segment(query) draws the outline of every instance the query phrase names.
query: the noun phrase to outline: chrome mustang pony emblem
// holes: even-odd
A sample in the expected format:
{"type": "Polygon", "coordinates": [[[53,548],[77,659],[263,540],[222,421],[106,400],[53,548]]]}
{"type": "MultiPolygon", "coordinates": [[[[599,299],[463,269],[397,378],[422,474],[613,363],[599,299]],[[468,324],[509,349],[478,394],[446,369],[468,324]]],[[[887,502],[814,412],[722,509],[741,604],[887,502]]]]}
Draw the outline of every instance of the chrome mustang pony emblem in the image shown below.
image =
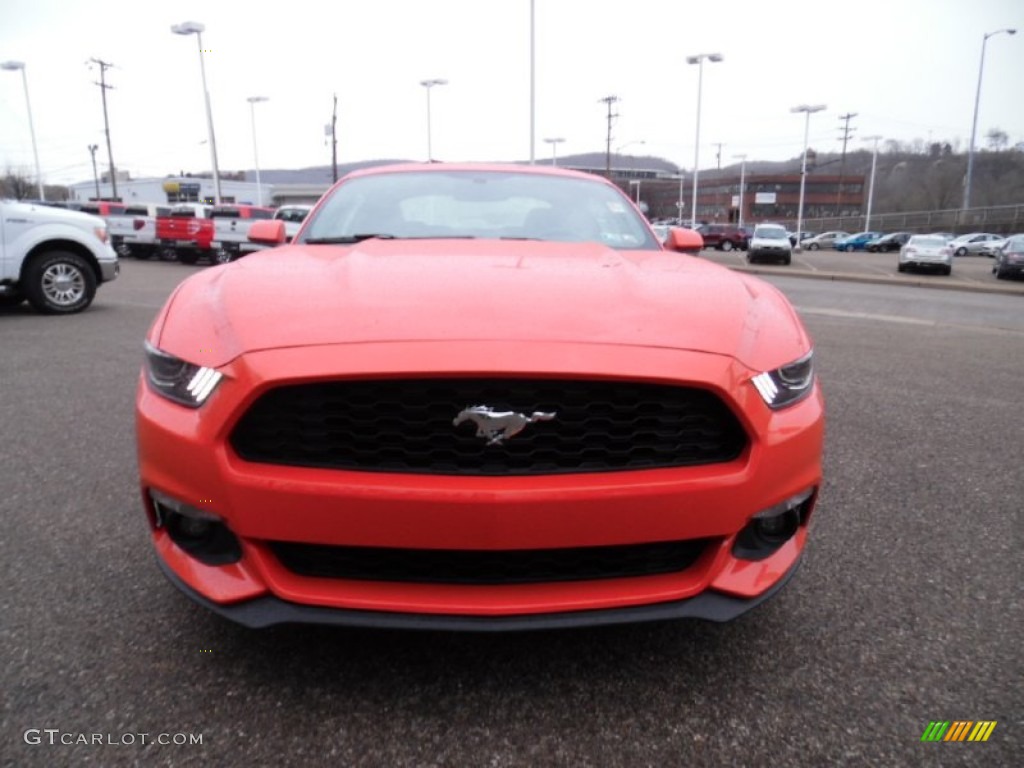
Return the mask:
{"type": "Polygon", "coordinates": [[[498,412],[488,406],[479,405],[469,407],[461,411],[453,421],[453,425],[457,426],[466,421],[470,421],[477,426],[476,436],[487,438],[487,445],[501,444],[504,440],[512,437],[519,433],[529,424],[540,421],[549,421],[554,419],[558,413],[533,412],[530,416],[521,413],[508,411],[498,412]]]}

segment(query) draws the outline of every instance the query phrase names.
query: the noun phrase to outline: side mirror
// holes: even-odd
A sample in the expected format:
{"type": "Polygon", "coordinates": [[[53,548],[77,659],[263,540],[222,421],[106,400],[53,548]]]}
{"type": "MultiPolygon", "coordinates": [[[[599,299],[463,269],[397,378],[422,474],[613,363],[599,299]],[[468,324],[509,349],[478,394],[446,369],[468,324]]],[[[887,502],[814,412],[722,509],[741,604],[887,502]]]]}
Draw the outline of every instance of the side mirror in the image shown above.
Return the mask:
{"type": "Polygon", "coordinates": [[[248,240],[251,242],[269,245],[273,246],[285,243],[286,237],[284,222],[280,220],[258,220],[253,222],[248,231],[248,240]]]}
{"type": "Polygon", "coordinates": [[[675,227],[670,230],[669,236],[664,246],[669,250],[696,255],[698,255],[704,246],[704,239],[700,233],[690,229],[675,227]]]}

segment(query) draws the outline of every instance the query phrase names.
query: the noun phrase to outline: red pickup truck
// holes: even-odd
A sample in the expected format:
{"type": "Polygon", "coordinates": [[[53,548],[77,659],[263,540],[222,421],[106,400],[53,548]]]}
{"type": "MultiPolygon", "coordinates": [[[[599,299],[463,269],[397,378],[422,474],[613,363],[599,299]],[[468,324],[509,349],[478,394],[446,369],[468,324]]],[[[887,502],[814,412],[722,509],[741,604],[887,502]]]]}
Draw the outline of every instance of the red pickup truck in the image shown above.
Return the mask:
{"type": "Polygon", "coordinates": [[[183,203],[174,206],[164,215],[157,216],[156,224],[157,246],[165,254],[174,254],[180,263],[193,264],[205,256],[211,256],[214,227],[210,216],[213,206],[197,203],[183,203]]]}

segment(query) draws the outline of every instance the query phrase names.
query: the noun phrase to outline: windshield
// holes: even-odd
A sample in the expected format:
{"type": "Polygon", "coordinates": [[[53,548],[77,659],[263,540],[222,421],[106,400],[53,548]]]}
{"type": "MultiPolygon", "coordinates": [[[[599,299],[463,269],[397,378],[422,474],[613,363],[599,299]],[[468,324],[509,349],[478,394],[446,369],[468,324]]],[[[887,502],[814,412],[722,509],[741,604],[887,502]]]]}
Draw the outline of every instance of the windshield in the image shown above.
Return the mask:
{"type": "Polygon", "coordinates": [[[755,229],[754,237],[760,239],[787,239],[788,237],[787,232],[782,227],[759,227],[755,229]]]}
{"type": "Polygon", "coordinates": [[[461,238],[516,239],[573,242],[594,241],[619,249],[660,249],[641,217],[618,189],[596,180],[529,173],[461,170],[443,171],[381,173],[355,178],[340,185],[324,202],[303,232],[300,242],[352,242],[370,237],[403,238],[461,238]]]}
{"type": "Polygon", "coordinates": [[[944,238],[935,236],[913,236],[906,245],[910,246],[930,248],[942,248],[946,247],[946,241],[944,238]]]}

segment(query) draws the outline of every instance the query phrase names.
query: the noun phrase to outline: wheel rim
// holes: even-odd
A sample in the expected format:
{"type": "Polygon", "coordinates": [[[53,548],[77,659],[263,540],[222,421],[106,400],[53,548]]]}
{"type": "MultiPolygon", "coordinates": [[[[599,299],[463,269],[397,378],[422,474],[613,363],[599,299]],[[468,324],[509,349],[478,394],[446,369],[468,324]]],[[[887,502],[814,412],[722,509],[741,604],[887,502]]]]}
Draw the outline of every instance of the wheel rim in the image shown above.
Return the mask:
{"type": "Polygon", "coordinates": [[[231,257],[230,253],[225,250],[218,250],[215,256],[216,263],[221,264],[225,264],[231,262],[231,257]]]}
{"type": "Polygon", "coordinates": [[[80,270],[71,264],[62,263],[52,265],[45,270],[42,277],[42,289],[45,297],[55,304],[65,307],[74,305],[83,299],[85,295],[86,285],[85,277],[80,270]]]}

